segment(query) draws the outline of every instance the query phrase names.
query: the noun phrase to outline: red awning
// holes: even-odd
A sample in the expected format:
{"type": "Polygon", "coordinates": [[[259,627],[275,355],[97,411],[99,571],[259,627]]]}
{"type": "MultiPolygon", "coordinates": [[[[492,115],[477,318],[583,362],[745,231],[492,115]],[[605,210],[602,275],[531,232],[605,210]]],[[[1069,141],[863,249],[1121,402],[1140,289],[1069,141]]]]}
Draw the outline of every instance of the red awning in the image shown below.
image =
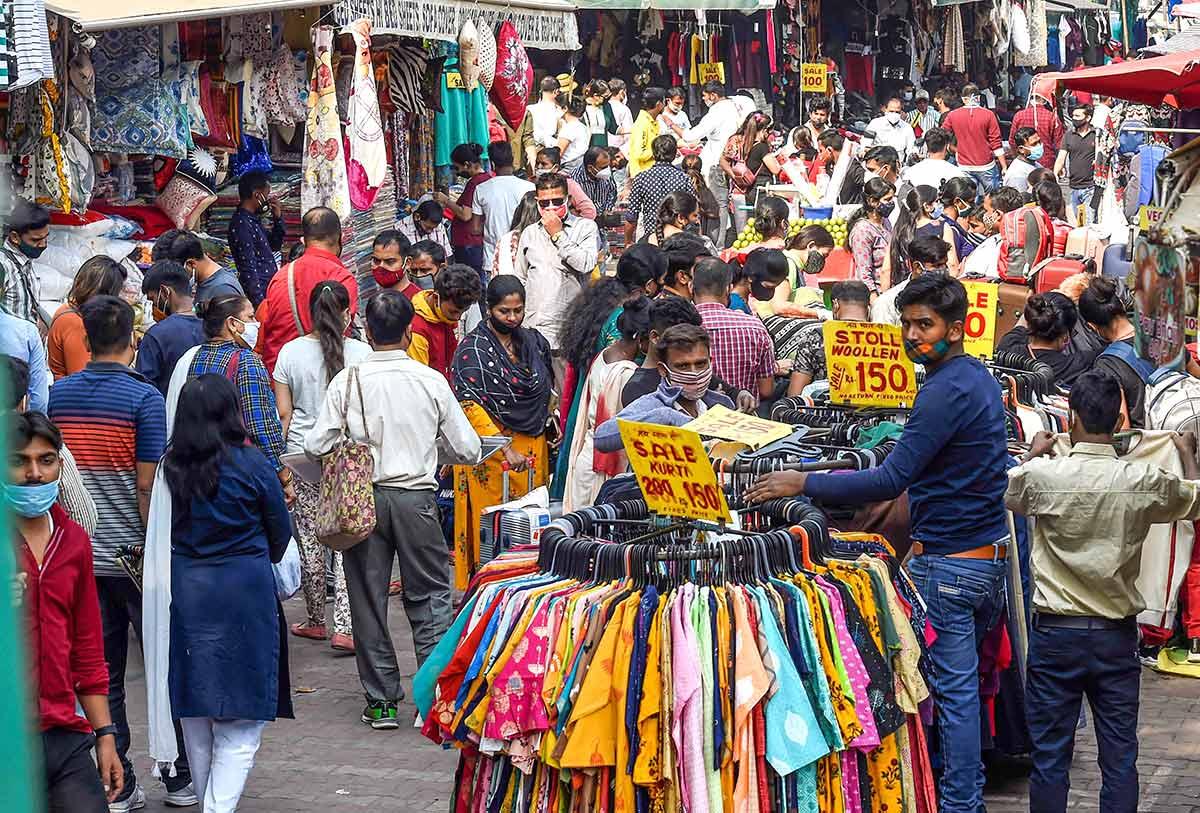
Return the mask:
{"type": "Polygon", "coordinates": [[[1059,74],[1058,83],[1060,87],[1114,97],[1118,99],[1152,105],[1169,104],[1181,109],[1200,108],[1200,50],[1191,50],[1153,58],[1121,62],[1059,74]]]}

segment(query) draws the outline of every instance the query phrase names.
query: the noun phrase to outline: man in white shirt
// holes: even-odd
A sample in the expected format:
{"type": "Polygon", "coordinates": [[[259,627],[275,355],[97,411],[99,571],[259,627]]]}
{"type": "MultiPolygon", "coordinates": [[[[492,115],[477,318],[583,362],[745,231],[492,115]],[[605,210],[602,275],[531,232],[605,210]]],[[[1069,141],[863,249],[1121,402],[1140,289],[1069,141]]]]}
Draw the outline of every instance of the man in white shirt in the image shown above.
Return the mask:
{"type": "Polygon", "coordinates": [[[412,340],[413,305],[400,292],[385,290],[370,299],[366,308],[366,335],[374,351],[365,360],[338,373],[330,383],[318,420],[304,442],[307,453],[317,457],[330,453],[347,431],[354,442],[370,444],[374,461],[373,492],[377,522],[370,536],[342,553],[355,635],[357,668],[368,702],[361,719],[375,729],[398,729],[397,704],[405,697],[394,647],[387,624],[388,590],[393,562],[398,561],[404,589],[404,607],[411,626],[417,665],[421,666],[452,621],[451,593],[445,546],[435,497],[438,466],[445,463],[476,464],[480,459],[481,442],[442,374],[410,358],[406,351],[412,340]],[[439,449],[443,449],[446,459],[439,460],[439,449]]]}
{"type": "Polygon", "coordinates": [[[634,121],[631,111],[627,104],[627,94],[626,85],[623,80],[615,78],[608,82],[610,94],[608,102],[612,110],[617,127],[617,133],[609,136],[609,146],[619,150],[628,143],[634,121]]]}
{"type": "Polygon", "coordinates": [[[568,196],[566,178],[560,175],[541,175],[536,182],[536,194],[542,220],[528,227],[523,231],[518,244],[515,274],[524,283],[527,293],[524,327],[539,331],[548,342],[554,354],[556,382],[561,393],[561,377],[565,370],[560,352],[559,336],[567,310],[596,265],[598,256],[598,230],[594,221],[568,214],[568,196]]]}
{"type": "Polygon", "coordinates": [[[1010,138],[1010,145],[1016,154],[1013,160],[1004,174],[1003,185],[1013,188],[1026,195],[1030,193],[1029,175],[1037,168],[1045,150],[1036,129],[1032,127],[1021,127],[1014,132],[1010,138]]]}
{"type": "Polygon", "coordinates": [[[967,177],[965,172],[945,159],[952,139],[950,134],[942,128],[934,126],[924,134],[924,143],[928,157],[911,166],[905,168],[902,173],[902,180],[913,186],[927,185],[939,190],[944,182],[955,177],[967,177]]]}
{"type": "Polygon", "coordinates": [[[884,104],[884,113],[870,122],[864,135],[865,146],[883,145],[893,147],[899,155],[901,165],[906,163],[908,155],[915,150],[915,134],[912,127],[903,117],[903,103],[899,97],[893,96],[884,104]]]}
{"type": "Polygon", "coordinates": [[[753,111],[753,101],[746,97],[726,98],[723,85],[711,81],[703,86],[702,99],[709,110],[697,124],[683,133],[682,141],[692,145],[704,139],[705,143],[700,153],[706,184],[716,201],[720,217],[718,234],[708,236],[719,246],[724,245],[724,238],[730,226],[730,215],[728,207],[729,192],[728,181],[720,165],[720,159],[729,137],[736,133],[749,113],[753,111]],[[750,103],[747,110],[746,101],[750,103]]]}
{"type": "Polygon", "coordinates": [[[562,113],[562,107],[557,103],[560,87],[558,80],[550,75],[541,80],[541,100],[527,107],[532,123],[532,131],[533,145],[527,158],[529,165],[534,165],[536,161],[537,148],[557,146],[557,132],[562,113]]]}
{"type": "Polygon", "coordinates": [[[510,229],[514,212],[525,194],[534,190],[534,184],[514,175],[512,147],[506,142],[493,142],[489,147],[489,155],[492,162],[494,177],[480,184],[476,189],[472,204],[473,224],[480,224],[484,240],[482,270],[490,277],[497,244],[501,236],[510,229]]]}

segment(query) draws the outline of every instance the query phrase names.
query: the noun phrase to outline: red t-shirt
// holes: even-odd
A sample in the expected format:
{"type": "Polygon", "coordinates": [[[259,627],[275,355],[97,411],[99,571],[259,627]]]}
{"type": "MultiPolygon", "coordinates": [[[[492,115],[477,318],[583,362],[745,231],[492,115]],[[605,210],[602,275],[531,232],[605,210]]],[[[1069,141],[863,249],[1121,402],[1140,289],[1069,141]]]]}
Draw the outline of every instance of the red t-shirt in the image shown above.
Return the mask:
{"type": "MultiPolygon", "coordinates": [[[[483,245],[483,237],[482,232],[478,234],[472,233],[472,223],[453,216],[450,231],[450,239],[452,247],[457,248],[483,245]]],[[[470,209],[473,203],[476,189],[480,184],[495,176],[490,172],[481,172],[468,180],[457,202],[458,205],[470,209]]]]}
{"type": "Polygon", "coordinates": [[[102,627],[93,567],[91,543],[86,532],[56,504],[49,511],[54,527],[40,569],[29,547],[21,539],[17,553],[21,596],[25,609],[30,661],[37,688],[41,732],[55,727],[90,733],[92,725],[76,712],[77,695],[106,695],[108,691],[108,669],[104,656],[102,627]]]}
{"type": "MultiPolygon", "coordinates": [[[[351,313],[357,312],[358,296],[356,279],[345,267],[339,258],[330,252],[317,247],[308,247],[294,265],[296,304],[302,326],[306,332],[311,330],[310,295],[318,283],[328,280],[340,282],[349,292],[351,313]]],[[[298,337],[289,295],[288,276],[288,265],[284,265],[271,279],[266,294],[267,311],[261,328],[263,361],[269,373],[273,374],[274,364],[283,345],[298,337]]]]}

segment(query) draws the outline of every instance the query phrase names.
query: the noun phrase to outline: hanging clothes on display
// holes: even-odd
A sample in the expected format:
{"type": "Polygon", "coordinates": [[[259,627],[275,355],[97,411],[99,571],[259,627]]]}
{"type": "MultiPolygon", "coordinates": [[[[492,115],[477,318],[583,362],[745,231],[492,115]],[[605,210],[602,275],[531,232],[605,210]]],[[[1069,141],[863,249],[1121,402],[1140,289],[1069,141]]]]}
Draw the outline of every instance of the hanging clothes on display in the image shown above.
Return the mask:
{"type": "Polygon", "coordinates": [[[370,20],[358,20],[350,25],[355,44],[352,80],[349,91],[347,137],[349,145],[347,172],[351,202],[355,209],[365,210],[370,208],[386,176],[388,165],[383,126],[371,55],[370,20]]]}
{"type": "Polygon", "coordinates": [[[338,114],[331,56],[333,29],[329,26],[321,26],[314,30],[313,35],[315,60],[308,99],[308,112],[303,160],[303,180],[301,190],[301,209],[305,212],[316,206],[327,206],[344,219],[350,215],[351,205],[346,163],[340,121],[338,114]]]}
{"type": "Polygon", "coordinates": [[[434,122],[435,166],[442,167],[450,165],[450,154],[456,146],[466,143],[476,143],[483,147],[483,159],[488,157],[487,147],[490,142],[488,119],[488,92],[480,85],[468,92],[461,81],[450,82],[451,75],[458,77],[458,58],[453,56],[446,60],[441,77],[441,110],[436,114],[434,122]]]}
{"type": "Polygon", "coordinates": [[[643,502],[590,507],[563,517],[544,531],[538,549],[507,552],[477,574],[454,623],[414,679],[414,694],[428,738],[461,748],[453,811],[644,810],[846,811],[935,809],[932,772],[918,711],[929,699],[928,683],[920,668],[926,632],[923,604],[884,541],[861,534],[831,538],[818,511],[803,503],[783,500],[771,507],[771,517],[795,528],[690,544],[693,529],[652,530],[643,502]]]}

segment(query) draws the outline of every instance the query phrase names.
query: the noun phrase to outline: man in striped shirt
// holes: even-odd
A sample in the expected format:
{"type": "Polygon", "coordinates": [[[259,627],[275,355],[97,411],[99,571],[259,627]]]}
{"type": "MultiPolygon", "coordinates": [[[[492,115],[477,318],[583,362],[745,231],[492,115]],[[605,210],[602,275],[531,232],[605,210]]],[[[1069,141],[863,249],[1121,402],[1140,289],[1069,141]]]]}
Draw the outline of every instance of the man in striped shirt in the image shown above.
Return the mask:
{"type": "MultiPolygon", "coordinates": [[[[125,673],[130,625],[141,634],[141,595],[138,587],[115,560],[123,545],[143,545],[151,488],[167,437],[165,405],[162,393],[129,366],[134,357],[132,306],[115,296],[96,296],[80,308],[92,359],[85,369],[58,381],[50,391],[49,416],[61,429],[64,442],[71,448],[84,482],[96,505],[98,524],[92,541],[94,569],[102,619],[105,656],[109,669],[109,704],[116,731],[116,748],[124,770],[124,789],[112,806],[113,811],[131,810],[144,804],[144,791],[138,786],[128,754],[130,736],[125,707],[125,673]]],[[[166,777],[169,799],[182,802],[194,797],[189,788],[190,779],[182,749],[176,777],[166,777]]]]}

